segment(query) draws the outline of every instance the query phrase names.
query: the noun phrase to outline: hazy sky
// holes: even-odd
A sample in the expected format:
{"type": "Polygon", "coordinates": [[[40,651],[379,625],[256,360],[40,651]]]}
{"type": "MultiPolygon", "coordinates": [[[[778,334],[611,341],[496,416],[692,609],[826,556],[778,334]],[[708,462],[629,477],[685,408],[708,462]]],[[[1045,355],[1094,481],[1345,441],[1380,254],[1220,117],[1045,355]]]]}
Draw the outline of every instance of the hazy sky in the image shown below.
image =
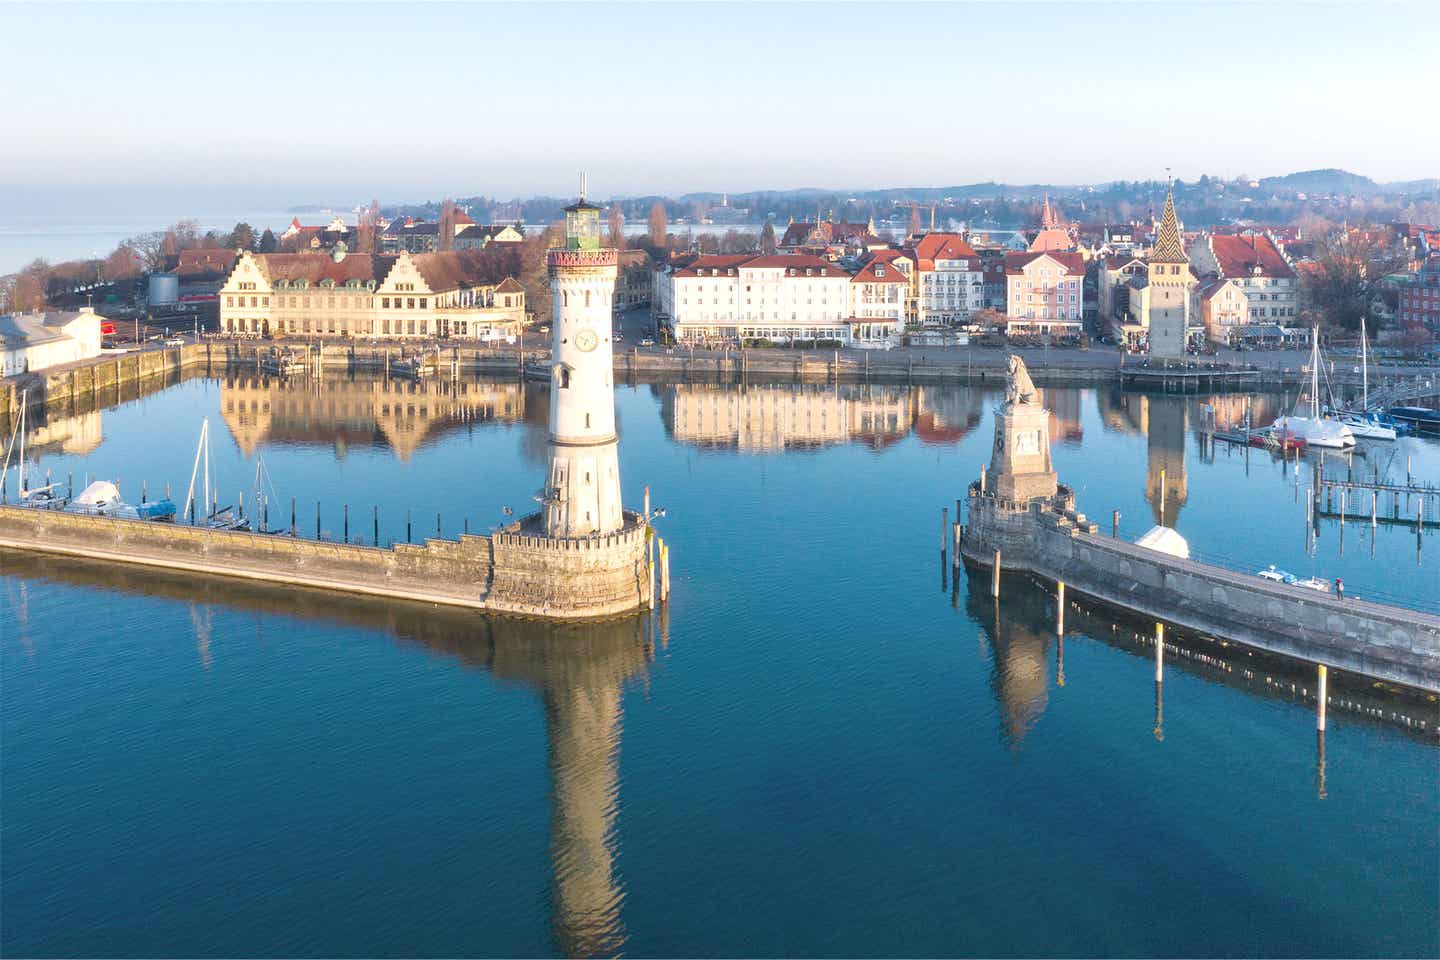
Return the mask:
{"type": "Polygon", "coordinates": [[[1383,180],[1440,176],[1440,131],[1432,94],[1440,36],[1440,5],[1118,4],[499,5],[409,4],[0,6],[0,34],[8,37],[0,83],[0,199],[21,210],[61,198],[109,207],[143,198],[204,198],[214,204],[351,203],[374,194],[389,202],[483,194],[571,193],[580,168],[588,169],[592,195],[820,186],[830,188],[952,184],[986,180],[1072,182],[1176,176],[1274,174],[1334,165],[1383,180]]]}

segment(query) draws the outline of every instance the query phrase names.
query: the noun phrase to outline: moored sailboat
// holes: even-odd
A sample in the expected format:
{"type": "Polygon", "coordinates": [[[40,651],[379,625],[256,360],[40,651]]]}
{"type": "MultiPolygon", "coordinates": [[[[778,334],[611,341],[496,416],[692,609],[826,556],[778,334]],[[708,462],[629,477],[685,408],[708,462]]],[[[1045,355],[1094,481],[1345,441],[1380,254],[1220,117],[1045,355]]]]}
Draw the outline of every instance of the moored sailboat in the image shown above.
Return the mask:
{"type": "Polygon", "coordinates": [[[1346,424],[1322,416],[1319,395],[1319,375],[1320,359],[1317,327],[1312,336],[1312,353],[1310,366],[1311,382],[1307,404],[1303,394],[1291,414],[1279,417],[1271,427],[1272,434],[1287,435],[1304,441],[1307,447],[1344,448],[1354,446],[1356,442],[1354,434],[1346,424]]]}

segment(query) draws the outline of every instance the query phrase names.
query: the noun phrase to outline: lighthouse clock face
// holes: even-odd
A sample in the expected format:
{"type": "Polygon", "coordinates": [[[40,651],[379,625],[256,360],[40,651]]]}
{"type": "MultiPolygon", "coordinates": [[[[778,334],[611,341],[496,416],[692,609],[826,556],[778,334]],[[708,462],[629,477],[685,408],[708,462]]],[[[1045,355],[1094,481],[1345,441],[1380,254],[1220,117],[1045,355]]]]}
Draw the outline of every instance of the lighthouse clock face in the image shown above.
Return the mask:
{"type": "Polygon", "coordinates": [[[598,339],[596,334],[592,329],[586,328],[582,328],[576,335],[575,342],[578,349],[585,352],[589,352],[595,349],[598,343],[598,339]]]}

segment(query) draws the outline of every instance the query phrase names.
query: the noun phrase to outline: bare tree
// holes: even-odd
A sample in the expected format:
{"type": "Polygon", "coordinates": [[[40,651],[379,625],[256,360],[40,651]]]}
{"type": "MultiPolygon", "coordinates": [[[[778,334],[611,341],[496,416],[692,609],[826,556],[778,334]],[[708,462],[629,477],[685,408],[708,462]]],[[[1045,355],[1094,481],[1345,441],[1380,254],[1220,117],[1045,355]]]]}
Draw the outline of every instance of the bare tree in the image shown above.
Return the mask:
{"type": "Polygon", "coordinates": [[[437,239],[437,249],[441,251],[447,251],[452,249],[456,228],[456,206],[454,200],[447,198],[442,200],[437,239]]]}
{"type": "Polygon", "coordinates": [[[667,243],[667,234],[668,222],[665,208],[662,202],[656,202],[651,207],[648,220],[651,240],[652,245],[663,249],[667,243]]]}
{"type": "Polygon", "coordinates": [[[126,240],[123,245],[136,251],[140,258],[143,271],[150,272],[164,269],[166,258],[166,233],[157,231],[137,235],[126,240]]]}
{"type": "Polygon", "coordinates": [[[611,247],[622,250],[625,246],[625,239],[623,230],[624,216],[618,203],[612,202],[609,213],[609,243],[611,247]]]}
{"type": "Polygon", "coordinates": [[[762,254],[769,256],[775,254],[777,249],[774,224],[773,220],[767,219],[760,236],[760,246],[762,254]]]}
{"type": "Polygon", "coordinates": [[[102,267],[103,279],[111,281],[130,278],[137,275],[142,264],[142,258],[138,252],[127,244],[122,243],[104,261],[102,267]]]}
{"type": "Polygon", "coordinates": [[[1349,330],[1358,329],[1361,317],[1369,313],[1372,304],[1383,291],[1386,275],[1404,270],[1408,264],[1408,255],[1398,243],[1386,242],[1385,234],[1376,229],[1350,228],[1332,232],[1316,239],[1315,269],[1304,277],[1302,292],[1306,304],[1323,319],[1349,330]]]}
{"type": "Polygon", "coordinates": [[[42,259],[35,259],[16,275],[10,294],[9,310],[24,311],[40,309],[47,305],[47,288],[52,269],[49,263],[42,259]]]}

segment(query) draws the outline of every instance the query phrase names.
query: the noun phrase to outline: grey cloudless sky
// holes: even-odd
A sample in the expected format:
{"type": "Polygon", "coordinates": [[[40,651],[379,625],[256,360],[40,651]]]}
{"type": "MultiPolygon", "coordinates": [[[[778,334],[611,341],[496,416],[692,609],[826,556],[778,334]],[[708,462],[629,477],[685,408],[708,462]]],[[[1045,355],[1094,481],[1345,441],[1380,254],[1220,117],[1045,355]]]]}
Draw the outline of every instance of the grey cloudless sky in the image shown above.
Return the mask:
{"type": "Polygon", "coordinates": [[[351,203],[374,194],[396,202],[440,196],[569,194],[582,167],[596,196],[801,187],[852,188],[1001,181],[1069,183],[1209,174],[1258,176],[1337,166],[1385,181],[1440,176],[1440,131],[1433,100],[1440,4],[977,3],[973,4],[262,4],[0,5],[0,34],[9,37],[0,82],[0,197],[19,208],[57,197],[100,204],[164,194],[243,203],[351,203]]]}

